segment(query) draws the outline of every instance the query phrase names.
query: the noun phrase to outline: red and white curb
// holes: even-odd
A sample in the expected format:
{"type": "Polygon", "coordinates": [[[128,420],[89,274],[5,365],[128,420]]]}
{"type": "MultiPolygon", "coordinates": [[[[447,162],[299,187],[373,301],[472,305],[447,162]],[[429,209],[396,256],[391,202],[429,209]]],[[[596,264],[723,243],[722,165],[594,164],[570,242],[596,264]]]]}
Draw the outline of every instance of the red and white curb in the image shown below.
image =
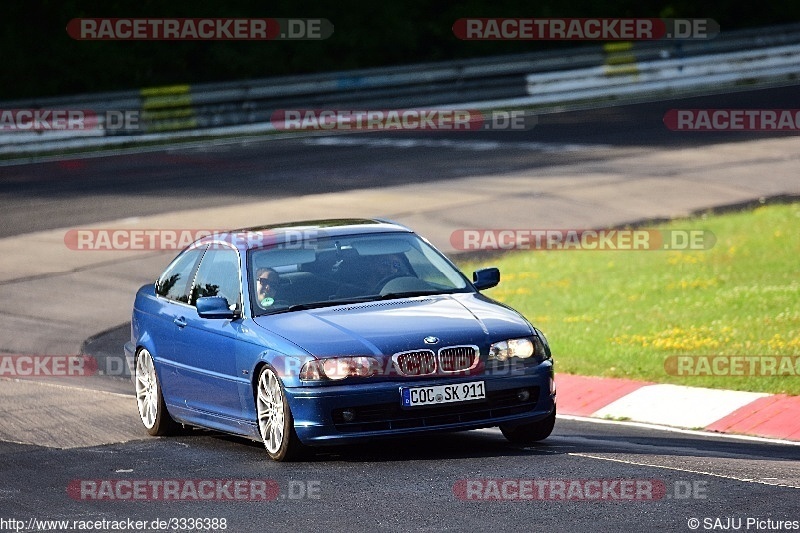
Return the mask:
{"type": "Polygon", "coordinates": [[[800,396],[792,396],[712,389],[645,382],[614,378],[587,377],[563,374],[557,374],[558,414],[617,420],[623,420],[683,428],[800,441],[800,396]]]}

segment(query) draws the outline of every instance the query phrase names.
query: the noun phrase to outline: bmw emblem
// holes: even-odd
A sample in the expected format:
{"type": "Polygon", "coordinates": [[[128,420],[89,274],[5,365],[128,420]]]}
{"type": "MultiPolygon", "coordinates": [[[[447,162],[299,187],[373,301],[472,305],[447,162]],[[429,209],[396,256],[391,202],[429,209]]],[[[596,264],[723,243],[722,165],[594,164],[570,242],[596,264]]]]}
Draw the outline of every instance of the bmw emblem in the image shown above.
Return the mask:
{"type": "Polygon", "coordinates": [[[440,340],[436,337],[434,336],[428,336],[424,338],[424,342],[427,344],[437,344],[439,341],[440,340]]]}

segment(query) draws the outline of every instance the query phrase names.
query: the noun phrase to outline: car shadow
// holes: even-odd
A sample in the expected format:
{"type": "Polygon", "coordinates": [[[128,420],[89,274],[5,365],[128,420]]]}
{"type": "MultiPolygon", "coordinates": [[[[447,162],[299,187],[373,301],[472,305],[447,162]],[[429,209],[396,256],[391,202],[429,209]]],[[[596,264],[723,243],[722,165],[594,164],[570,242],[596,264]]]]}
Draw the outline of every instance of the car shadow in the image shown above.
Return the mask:
{"type": "MultiPolygon", "coordinates": [[[[521,456],[542,453],[554,453],[547,441],[524,447],[512,445],[497,430],[495,435],[488,430],[465,431],[437,433],[408,437],[394,437],[378,438],[369,441],[347,444],[306,447],[302,460],[306,462],[375,462],[421,460],[440,460],[466,458],[481,458],[503,456],[521,456]]],[[[222,441],[255,450],[267,457],[263,444],[246,438],[193,427],[181,433],[180,438],[208,437],[214,442],[222,441]]]]}
{"type": "MultiPolygon", "coordinates": [[[[497,429],[436,433],[407,437],[382,438],[344,445],[308,447],[301,461],[314,463],[335,462],[361,463],[405,461],[427,461],[571,454],[611,454],[681,456],[700,454],[709,458],[744,457],[768,459],[774,461],[800,461],[800,446],[743,440],[721,439],[677,433],[666,433],[654,436],[651,430],[616,426],[612,429],[601,428],[596,431],[575,431],[576,424],[559,420],[552,436],[542,441],[526,446],[515,445],[507,441],[497,429]]],[[[214,443],[224,442],[246,447],[248,451],[261,454],[268,459],[262,443],[244,438],[201,429],[194,429],[182,437],[207,436],[214,443]]]]}

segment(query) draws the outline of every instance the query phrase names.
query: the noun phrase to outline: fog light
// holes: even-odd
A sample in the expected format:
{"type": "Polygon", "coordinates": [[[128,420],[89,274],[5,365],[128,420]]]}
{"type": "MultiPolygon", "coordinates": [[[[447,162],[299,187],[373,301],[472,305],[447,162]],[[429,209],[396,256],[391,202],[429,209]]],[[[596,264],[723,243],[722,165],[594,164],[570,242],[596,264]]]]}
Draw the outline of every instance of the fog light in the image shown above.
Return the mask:
{"type": "Polygon", "coordinates": [[[355,412],[349,409],[347,409],[342,412],[342,417],[345,422],[351,422],[355,419],[356,415],[355,412]]]}
{"type": "Polygon", "coordinates": [[[525,389],[520,389],[517,394],[517,398],[520,402],[524,402],[528,400],[530,398],[530,394],[529,390],[525,389]]]}

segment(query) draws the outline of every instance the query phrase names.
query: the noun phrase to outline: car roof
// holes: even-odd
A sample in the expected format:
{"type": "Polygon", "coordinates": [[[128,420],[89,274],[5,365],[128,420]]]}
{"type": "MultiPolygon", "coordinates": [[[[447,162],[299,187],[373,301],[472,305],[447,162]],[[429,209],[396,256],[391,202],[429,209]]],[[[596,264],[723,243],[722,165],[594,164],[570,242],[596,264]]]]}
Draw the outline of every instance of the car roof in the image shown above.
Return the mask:
{"type": "Polygon", "coordinates": [[[319,236],[330,237],[361,234],[402,232],[407,233],[413,232],[410,228],[392,221],[381,219],[354,219],[327,219],[300,221],[248,227],[232,230],[228,232],[219,232],[199,239],[191,246],[197,246],[212,242],[226,242],[232,244],[241,251],[268,245],[283,244],[289,242],[296,242],[300,233],[303,238],[312,237],[319,232],[319,236]]]}

